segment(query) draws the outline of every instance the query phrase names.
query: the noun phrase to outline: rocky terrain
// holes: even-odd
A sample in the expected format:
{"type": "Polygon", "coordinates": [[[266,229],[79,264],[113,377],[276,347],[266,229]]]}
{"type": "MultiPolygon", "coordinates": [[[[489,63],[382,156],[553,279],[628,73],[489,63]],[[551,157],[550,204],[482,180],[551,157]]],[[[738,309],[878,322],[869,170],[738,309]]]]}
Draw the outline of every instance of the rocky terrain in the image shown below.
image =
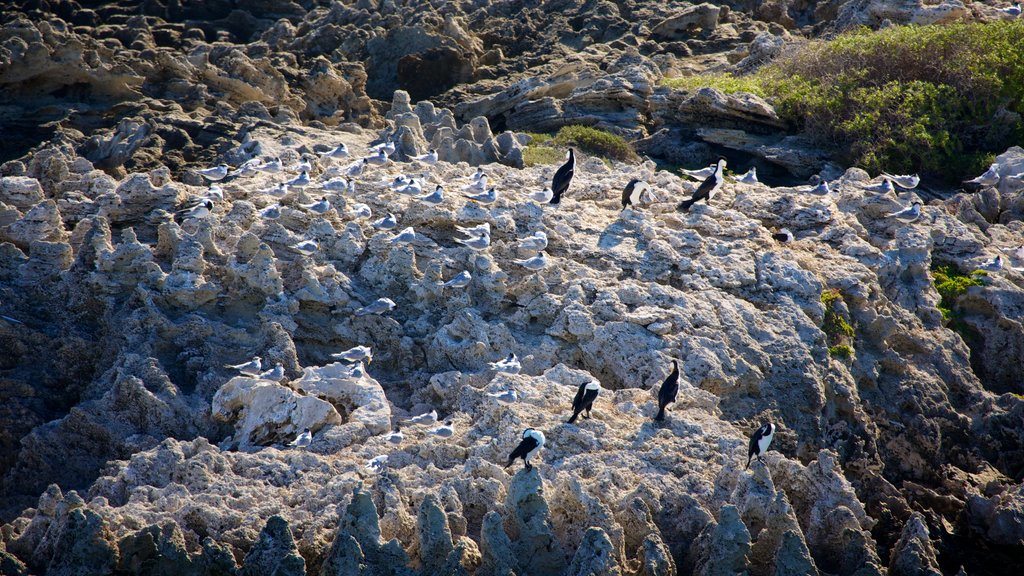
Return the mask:
{"type": "MultiPolygon", "coordinates": [[[[968,194],[937,190],[870,194],[878,176],[842,165],[789,131],[769,104],[754,95],[675,91],[659,84],[666,75],[756,68],[790,43],[859,26],[1000,18],[997,4],[942,2],[468,2],[0,2],[0,430],[0,574],[754,574],[1019,574],[1024,548],[1024,180],[1012,176],[968,194]],[[572,186],[558,207],[526,198],[550,184],[556,166],[523,166],[530,132],[551,132],[573,123],[627,136],[648,159],[633,165],[580,154],[572,186]],[[675,210],[695,186],[650,160],[697,166],[724,152],[735,169],[757,166],[766,183],[729,182],[710,204],[675,210]],[[931,270],[943,265],[967,275],[999,254],[1005,263],[959,294],[947,319],[931,270]],[[548,438],[531,471],[504,464],[528,426],[548,438]],[[665,423],[655,423],[656,394],[674,359],[681,365],[680,394],[665,423]],[[346,187],[323,186],[387,140],[396,144],[386,166],[370,165],[346,187]],[[574,390],[593,378],[603,385],[591,418],[567,424],[574,390]],[[765,462],[746,463],[748,437],[767,418],[779,428],[765,462]],[[278,158],[282,171],[243,170],[212,187],[198,170],[278,158]],[[518,241],[540,230],[548,234],[547,267],[528,271],[518,241]],[[399,174],[422,178],[424,194],[442,183],[445,200],[432,205],[389,186],[399,174]],[[461,196],[480,166],[500,196],[488,206],[461,196]],[[457,242],[462,226],[489,224],[491,246],[477,252],[457,242]],[[621,190],[634,177],[651,183],[654,197],[622,210],[621,190]],[[372,346],[373,362],[353,368],[330,355],[358,345],[372,346]],[[247,377],[228,367],[256,356],[283,374],[247,377]],[[918,199],[926,202],[910,225],[886,216],[918,199]],[[511,352],[523,362],[517,375],[490,369],[511,352]],[[299,174],[298,163],[309,162],[310,185],[274,188],[299,174]],[[355,312],[384,296],[397,305],[381,315],[355,312]],[[404,421],[433,409],[441,422],[415,426],[404,421]],[[314,434],[307,449],[287,446],[306,427],[314,434]],[[473,277],[464,288],[442,285],[465,270],[473,277]],[[391,231],[370,224],[390,213],[398,218],[391,231]],[[795,233],[792,243],[771,238],[783,226],[795,233]],[[209,215],[186,210],[210,197],[209,215]],[[411,242],[393,241],[408,226],[416,231],[411,242]],[[449,438],[435,432],[447,420],[455,430],[449,438]],[[344,142],[348,158],[325,154],[344,142]],[[437,164],[414,159],[433,148],[437,164]],[[802,182],[828,180],[830,192],[802,182]]],[[[996,158],[1000,175],[1024,174],[1024,150],[1015,147],[996,158]]]]}

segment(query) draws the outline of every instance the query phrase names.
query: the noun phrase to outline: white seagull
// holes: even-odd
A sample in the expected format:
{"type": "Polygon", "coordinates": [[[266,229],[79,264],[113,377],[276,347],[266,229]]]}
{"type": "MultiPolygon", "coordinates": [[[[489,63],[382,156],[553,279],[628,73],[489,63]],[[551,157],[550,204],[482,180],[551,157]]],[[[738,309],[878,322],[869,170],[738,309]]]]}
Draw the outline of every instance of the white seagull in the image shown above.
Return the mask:
{"type": "Polygon", "coordinates": [[[280,381],[284,379],[286,373],[281,362],[275,363],[274,368],[261,373],[257,376],[261,379],[275,381],[280,381]]]}
{"type": "Polygon", "coordinates": [[[224,367],[238,370],[242,375],[249,376],[258,376],[262,370],[262,362],[260,356],[254,356],[251,361],[237,365],[227,365],[224,367]]]}
{"type": "Polygon", "coordinates": [[[751,167],[747,172],[741,175],[736,178],[737,182],[748,184],[753,184],[759,182],[757,175],[756,167],[751,167]]]}
{"type": "Polygon", "coordinates": [[[521,260],[515,259],[512,261],[532,271],[538,271],[546,267],[548,263],[548,260],[544,252],[538,252],[537,256],[530,258],[521,260]]]}
{"type": "Polygon", "coordinates": [[[396,427],[394,431],[387,434],[383,437],[386,441],[396,445],[401,443],[404,439],[404,434],[401,432],[399,427],[396,427]]]}
{"type": "Polygon", "coordinates": [[[331,209],[331,205],[325,196],[320,199],[320,200],[314,203],[306,204],[299,204],[300,208],[306,209],[319,214],[323,214],[327,212],[331,209]]]}
{"type": "Polygon", "coordinates": [[[438,184],[432,193],[425,195],[417,196],[416,199],[430,204],[436,205],[441,204],[444,200],[444,190],[442,185],[438,184]]]}
{"type": "Polygon", "coordinates": [[[456,229],[463,234],[472,237],[477,237],[491,234],[490,233],[490,224],[487,222],[470,227],[465,227],[456,225],[456,229]]]}
{"type": "Polygon", "coordinates": [[[358,176],[362,174],[367,164],[367,159],[363,159],[352,164],[346,171],[346,175],[352,177],[358,176]]]}
{"type": "Polygon", "coordinates": [[[344,177],[336,177],[328,180],[321,185],[322,188],[326,190],[343,192],[348,189],[349,183],[344,177]]]}
{"type": "Polygon", "coordinates": [[[997,255],[992,259],[980,265],[978,269],[988,271],[997,271],[1003,268],[1003,263],[1001,255],[997,255]]]}
{"type": "Polygon", "coordinates": [[[699,180],[703,180],[709,177],[716,172],[717,164],[713,163],[704,168],[695,170],[681,169],[680,170],[683,174],[699,180]]]}
{"type": "Polygon", "coordinates": [[[365,466],[366,469],[379,473],[383,472],[387,468],[388,455],[384,454],[376,457],[369,460],[365,466]]]}
{"type": "Polygon", "coordinates": [[[370,224],[372,227],[379,230],[391,230],[397,227],[397,219],[395,215],[389,212],[386,216],[370,224]]]}
{"type": "Polygon", "coordinates": [[[895,189],[891,180],[887,178],[883,178],[881,182],[862,187],[865,191],[877,194],[886,194],[895,193],[895,189]]]}
{"type": "Polygon", "coordinates": [[[902,209],[896,212],[889,214],[889,218],[895,218],[903,222],[909,223],[915,221],[920,217],[921,209],[921,203],[916,201],[911,206],[902,209]]]}
{"type": "Polygon", "coordinates": [[[390,244],[395,245],[406,244],[410,243],[415,239],[416,235],[415,231],[413,227],[407,227],[399,232],[399,233],[390,240],[390,244]]]}
{"type": "Polygon", "coordinates": [[[519,249],[533,251],[537,252],[542,251],[548,246],[548,237],[544,231],[537,231],[532,235],[521,239],[518,246],[519,249]]]}
{"type": "Polygon", "coordinates": [[[467,247],[475,251],[482,251],[487,249],[490,245],[490,234],[485,234],[480,236],[474,237],[467,239],[455,238],[454,241],[467,247]]]}
{"type": "Polygon", "coordinates": [[[433,429],[429,432],[432,434],[440,437],[447,438],[453,436],[454,432],[454,425],[452,420],[448,420],[443,425],[433,429]]]}
{"type": "Polygon", "coordinates": [[[280,198],[288,194],[288,187],[286,183],[279,183],[273,187],[258,191],[262,194],[266,194],[271,196],[280,198]]]}
{"type": "Polygon", "coordinates": [[[343,158],[348,156],[349,152],[346,145],[343,142],[333,149],[319,154],[323,157],[336,158],[343,158]]]}
{"type": "Polygon", "coordinates": [[[485,192],[473,195],[463,195],[468,199],[481,204],[493,204],[497,199],[498,195],[496,189],[492,187],[485,192]]]}
{"type": "Polygon", "coordinates": [[[364,159],[364,161],[372,164],[379,165],[383,165],[387,164],[389,160],[388,155],[382,148],[379,152],[364,159]]]}
{"type": "Polygon", "coordinates": [[[469,285],[472,279],[470,272],[464,270],[446,282],[442,284],[443,287],[450,288],[463,288],[469,285]]]}
{"type": "Polygon", "coordinates": [[[229,172],[229,167],[225,164],[221,164],[215,167],[199,170],[196,172],[204,178],[210,181],[219,181],[226,177],[229,172]]]}
{"type": "Polygon", "coordinates": [[[416,425],[435,425],[438,419],[438,415],[436,410],[432,410],[431,412],[418,415],[407,420],[406,423],[416,425]]]}
{"type": "Polygon", "coordinates": [[[372,363],[372,349],[368,346],[356,346],[342,352],[331,354],[332,357],[352,363],[365,361],[368,363],[372,363]]]}
{"type": "Polygon", "coordinates": [[[279,156],[269,160],[258,166],[259,170],[266,173],[276,173],[280,172],[283,168],[283,164],[279,156]]]}
{"type": "Polygon", "coordinates": [[[528,198],[536,202],[544,204],[548,203],[552,200],[554,195],[552,190],[550,187],[546,187],[541,191],[535,191],[528,193],[528,198]]]}
{"type": "Polygon", "coordinates": [[[518,399],[518,392],[514,389],[510,388],[499,392],[491,393],[487,393],[487,395],[501,403],[514,404],[518,399]]]}
{"type": "Polygon", "coordinates": [[[305,240],[291,246],[292,249],[304,256],[310,256],[316,252],[319,248],[319,244],[317,240],[313,239],[314,240],[305,240]]]}
{"type": "Polygon", "coordinates": [[[986,187],[995,186],[999,183],[1000,177],[997,164],[993,163],[989,167],[984,174],[970,180],[964,182],[967,184],[973,184],[982,187],[986,187]]]}
{"type": "Polygon", "coordinates": [[[521,371],[521,364],[514,352],[511,353],[505,358],[499,361],[489,363],[490,368],[496,372],[502,373],[517,374],[521,371]]]}
{"type": "Polygon", "coordinates": [[[890,180],[895,184],[901,188],[909,190],[916,188],[920,182],[920,178],[918,174],[906,175],[893,175],[883,172],[882,175],[890,180]]]}
{"type": "Polygon", "coordinates": [[[363,203],[356,203],[351,206],[349,213],[354,219],[367,218],[372,218],[372,210],[367,204],[363,203]]]}
{"type": "Polygon", "coordinates": [[[292,447],[301,448],[305,448],[310,445],[312,440],[312,436],[311,432],[309,428],[305,428],[303,432],[296,437],[297,438],[288,444],[288,445],[292,447]]]}
{"type": "Polygon", "coordinates": [[[300,174],[291,180],[285,183],[291,187],[303,187],[307,185],[311,182],[309,175],[307,171],[303,170],[300,174]]]}
{"type": "Polygon", "coordinates": [[[820,194],[827,195],[831,193],[831,191],[827,181],[822,180],[819,184],[811,189],[810,192],[816,194],[820,194]]]}
{"type": "Polygon", "coordinates": [[[431,149],[426,153],[420,156],[416,156],[412,159],[423,162],[430,164],[437,163],[438,157],[436,150],[431,149]]]}
{"type": "Polygon", "coordinates": [[[393,310],[396,306],[395,302],[394,302],[388,298],[380,298],[366,306],[356,310],[355,314],[356,316],[377,315],[393,310]]]}
{"type": "Polygon", "coordinates": [[[479,179],[476,179],[468,185],[463,188],[464,191],[473,192],[484,192],[487,188],[487,182],[488,178],[486,175],[482,175],[479,179]]]}

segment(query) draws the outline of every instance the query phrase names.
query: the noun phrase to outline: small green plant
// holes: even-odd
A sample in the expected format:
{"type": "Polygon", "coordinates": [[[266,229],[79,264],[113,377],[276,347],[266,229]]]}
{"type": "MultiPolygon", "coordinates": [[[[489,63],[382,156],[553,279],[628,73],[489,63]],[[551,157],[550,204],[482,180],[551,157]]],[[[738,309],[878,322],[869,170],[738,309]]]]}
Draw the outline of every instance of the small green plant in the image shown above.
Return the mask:
{"type": "Polygon", "coordinates": [[[551,141],[554,145],[563,147],[574,146],[590,154],[608,159],[629,162],[639,161],[639,157],[625,139],[609,132],[589,127],[577,125],[564,126],[551,141]]]}
{"type": "Polygon", "coordinates": [[[821,295],[821,301],[825,307],[825,315],[822,330],[826,334],[829,354],[833,356],[849,359],[853,357],[854,351],[852,344],[855,331],[841,312],[840,306],[843,302],[841,294],[838,289],[825,290],[821,295]]]}
{"type": "Polygon", "coordinates": [[[961,274],[953,265],[935,265],[932,270],[932,276],[935,287],[941,298],[938,308],[942,315],[944,320],[950,321],[954,329],[960,325],[960,314],[955,310],[958,298],[966,293],[969,287],[983,285],[983,278],[988,274],[981,270],[976,270],[967,275],[961,274]]]}
{"type": "Polygon", "coordinates": [[[662,81],[662,85],[675,89],[691,92],[707,87],[714,88],[726,94],[730,94],[738,92],[748,92],[762,97],[767,96],[760,76],[735,76],[729,73],[719,74],[696,75],[667,78],[662,81]]]}
{"type": "Polygon", "coordinates": [[[529,167],[539,165],[548,165],[560,163],[564,160],[565,153],[558,149],[547,146],[539,146],[529,145],[523,151],[523,157],[525,166],[529,167]]]}

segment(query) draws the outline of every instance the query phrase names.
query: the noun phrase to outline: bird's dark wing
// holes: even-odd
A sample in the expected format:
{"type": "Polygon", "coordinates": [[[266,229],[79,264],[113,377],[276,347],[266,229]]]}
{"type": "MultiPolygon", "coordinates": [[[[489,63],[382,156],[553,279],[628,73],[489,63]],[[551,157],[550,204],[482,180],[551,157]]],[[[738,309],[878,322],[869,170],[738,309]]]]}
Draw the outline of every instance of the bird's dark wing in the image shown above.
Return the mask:
{"type": "Polygon", "coordinates": [[[677,368],[674,368],[672,373],[667,378],[662,385],[659,392],[659,397],[663,402],[674,401],[675,403],[678,391],[678,383],[679,373],[677,368]]]}
{"type": "Polygon", "coordinates": [[[585,388],[587,383],[585,382],[579,386],[578,390],[574,398],[572,403],[572,407],[574,410],[578,410],[582,409],[583,401],[585,393],[585,388]]]}
{"type": "Polygon", "coordinates": [[[710,193],[716,184],[716,174],[714,173],[703,182],[693,194],[692,199],[697,200],[709,198],[710,193]]]}
{"type": "Polygon", "coordinates": [[[748,457],[749,457],[757,453],[758,447],[758,443],[762,436],[762,429],[759,428],[751,437],[749,444],[748,451],[748,457]]]}
{"type": "Polygon", "coordinates": [[[638,181],[637,179],[632,179],[626,186],[623,191],[622,196],[621,203],[623,208],[626,208],[631,202],[631,196],[638,181]]]}
{"type": "Polygon", "coordinates": [[[554,175],[551,187],[556,199],[558,198],[567,190],[574,175],[574,162],[570,159],[558,169],[554,175]]]}
{"type": "Polygon", "coordinates": [[[525,457],[530,452],[538,446],[538,441],[530,435],[529,437],[524,438],[511,454],[509,455],[510,460],[525,457]]]}

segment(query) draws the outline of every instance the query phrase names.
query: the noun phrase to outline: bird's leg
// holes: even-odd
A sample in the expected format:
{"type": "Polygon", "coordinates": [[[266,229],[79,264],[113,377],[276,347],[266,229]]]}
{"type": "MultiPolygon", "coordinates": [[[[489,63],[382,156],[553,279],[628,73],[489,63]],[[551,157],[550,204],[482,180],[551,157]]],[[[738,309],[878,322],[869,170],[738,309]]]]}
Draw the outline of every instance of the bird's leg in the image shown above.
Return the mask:
{"type": "Polygon", "coordinates": [[[526,470],[532,470],[532,466],[529,462],[525,462],[525,466],[526,470]]]}

